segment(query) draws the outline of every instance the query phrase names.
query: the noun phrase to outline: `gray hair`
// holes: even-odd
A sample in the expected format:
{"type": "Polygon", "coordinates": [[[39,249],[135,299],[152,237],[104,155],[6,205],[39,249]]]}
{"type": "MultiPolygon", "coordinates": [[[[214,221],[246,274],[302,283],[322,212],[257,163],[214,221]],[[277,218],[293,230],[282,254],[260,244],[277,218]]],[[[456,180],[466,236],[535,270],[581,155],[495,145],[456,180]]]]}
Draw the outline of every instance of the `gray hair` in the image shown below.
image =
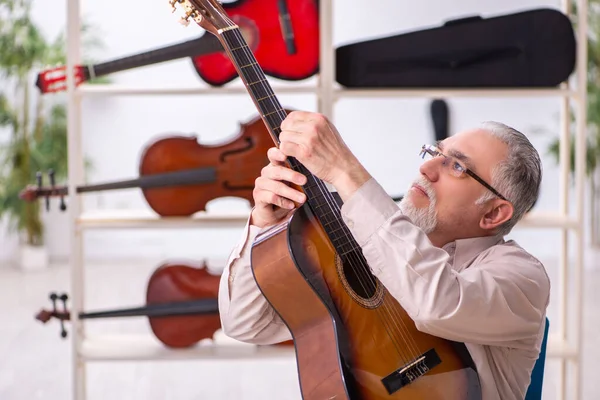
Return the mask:
{"type": "MultiPolygon", "coordinates": [[[[508,153],[506,159],[499,163],[492,171],[492,186],[514,205],[513,217],[497,228],[497,234],[507,235],[512,229],[533,206],[538,199],[542,176],[542,166],[538,152],[525,135],[513,128],[498,122],[489,121],[482,123],[481,128],[508,145],[508,153]]],[[[479,205],[491,199],[497,196],[489,191],[475,202],[479,205]]]]}

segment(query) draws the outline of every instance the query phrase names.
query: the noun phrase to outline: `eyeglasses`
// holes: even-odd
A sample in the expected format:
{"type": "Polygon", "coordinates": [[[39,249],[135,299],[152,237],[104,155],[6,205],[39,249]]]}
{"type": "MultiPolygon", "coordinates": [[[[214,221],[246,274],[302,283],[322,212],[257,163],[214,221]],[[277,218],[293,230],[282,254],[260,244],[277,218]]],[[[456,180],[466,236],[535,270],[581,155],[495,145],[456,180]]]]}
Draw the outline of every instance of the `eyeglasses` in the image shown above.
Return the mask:
{"type": "Polygon", "coordinates": [[[508,200],[476,174],[467,168],[455,157],[445,155],[438,150],[438,148],[432,145],[423,145],[419,154],[424,160],[428,155],[432,159],[440,156],[444,158],[442,164],[445,170],[455,177],[461,177],[465,173],[473,178],[501,199],[508,201],[508,200]]]}

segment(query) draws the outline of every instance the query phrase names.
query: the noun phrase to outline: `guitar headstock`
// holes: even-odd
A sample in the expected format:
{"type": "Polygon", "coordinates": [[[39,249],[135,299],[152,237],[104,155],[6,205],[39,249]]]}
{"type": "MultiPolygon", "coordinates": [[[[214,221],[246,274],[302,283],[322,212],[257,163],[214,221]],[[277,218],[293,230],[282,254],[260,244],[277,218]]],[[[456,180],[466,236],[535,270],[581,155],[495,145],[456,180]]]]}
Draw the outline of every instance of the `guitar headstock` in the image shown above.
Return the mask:
{"type": "MultiPolygon", "coordinates": [[[[66,89],[66,66],[58,66],[58,67],[47,69],[39,73],[37,77],[36,84],[41,93],[51,93],[65,91],[66,89]]],[[[76,86],[87,80],[82,67],[77,65],[75,68],[75,82],[76,86]]]]}
{"type": "Polygon", "coordinates": [[[184,13],[180,20],[181,23],[186,26],[190,23],[190,18],[207,31],[208,31],[218,36],[219,31],[229,29],[237,26],[229,17],[218,0],[169,0],[173,13],[177,10],[176,5],[178,4],[184,13]]]}
{"type": "Polygon", "coordinates": [[[66,210],[66,205],[64,201],[64,196],[68,193],[68,189],[65,185],[59,186],[55,186],[55,175],[53,170],[49,170],[48,174],[51,184],[50,188],[42,186],[42,173],[38,171],[36,174],[37,185],[27,185],[19,194],[19,198],[25,201],[30,202],[35,201],[42,197],[46,199],[46,209],[49,210],[49,197],[56,197],[60,196],[60,208],[62,211],[66,210]]]}
{"type": "Polygon", "coordinates": [[[35,318],[43,323],[46,323],[53,318],[59,319],[61,326],[61,337],[65,338],[68,335],[64,327],[64,320],[70,320],[70,313],[67,309],[66,304],[67,299],[68,301],[68,295],[65,293],[59,295],[56,293],[50,293],[49,297],[52,302],[53,307],[52,311],[44,309],[40,310],[36,315],[35,318]],[[56,305],[57,300],[61,301],[63,305],[63,311],[58,311],[56,305]]]}

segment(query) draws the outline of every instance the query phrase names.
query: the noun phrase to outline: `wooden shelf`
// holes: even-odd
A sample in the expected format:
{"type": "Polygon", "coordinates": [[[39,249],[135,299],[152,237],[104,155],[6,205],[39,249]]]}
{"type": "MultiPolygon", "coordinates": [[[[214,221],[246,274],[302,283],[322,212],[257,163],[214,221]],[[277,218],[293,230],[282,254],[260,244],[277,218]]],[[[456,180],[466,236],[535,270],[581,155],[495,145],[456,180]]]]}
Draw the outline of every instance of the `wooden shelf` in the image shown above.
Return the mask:
{"type": "Polygon", "coordinates": [[[217,228],[244,227],[249,217],[249,211],[244,212],[242,211],[233,213],[217,212],[199,212],[189,217],[162,217],[150,210],[132,210],[109,210],[84,212],[77,220],[77,224],[82,228],[89,229],[106,229],[117,228],[124,229],[128,228],[132,229],[147,228],[155,229],[160,228],[217,228]]]}
{"type": "Polygon", "coordinates": [[[575,347],[558,337],[557,335],[549,334],[548,338],[547,347],[547,358],[571,359],[574,360],[578,358],[578,352],[575,347]]]}
{"type": "MultiPolygon", "coordinates": [[[[577,97],[577,92],[572,90],[560,88],[477,88],[427,88],[423,89],[413,88],[347,88],[337,85],[333,90],[334,99],[347,98],[391,98],[395,97],[426,98],[453,97],[577,97]]],[[[234,94],[247,95],[247,90],[244,86],[231,84],[221,87],[150,87],[142,86],[138,87],[115,84],[82,84],[76,90],[78,95],[102,96],[127,95],[135,96],[140,95],[229,95],[234,94]]],[[[319,88],[313,85],[300,85],[294,86],[281,86],[273,85],[273,91],[277,94],[319,94],[319,88]]]]}
{"type": "MultiPolygon", "coordinates": [[[[244,227],[249,217],[249,211],[230,212],[200,212],[188,217],[162,217],[151,211],[143,210],[104,210],[102,211],[92,211],[83,213],[78,220],[78,226],[87,229],[95,229],[128,228],[132,229],[147,228],[155,229],[164,228],[193,228],[244,227]]],[[[579,226],[576,219],[564,216],[556,212],[530,212],[517,226],[521,228],[555,228],[578,229],[579,226]]]]}
{"type": "Polygon", "coordinates": [[[150,335],[128,335],[124,334],[112,335],[90,336],[84,339],[81,344],[80,353],[82,359],[89,361],[121,361],[144,360],[238,360],[276,359],[296,357],[294,346],[286,345],[271,345],[261,346],[239,342],[225,336],[222,332],[218,331],[215,335],[214,340],[207,339],[190,348],[180,349],[169,348],[150,335]]]}
{"type": "Polygon", "coordinates": [[[557,212],[539,212],[533,211],[524,217],[517,225],[517,227],[532,228],[556,228],[575,229],[579,229],[580,227],[576,219],[571,217],[562,215],[557,212]]]}
{"type": "Polygon", "coordinates": [[[467,88],[436,88],[416,89],[410,88],[368,89],[339,88],[334,90],[334,98],[366,97],[370,98],[375,97],[379,98],[383,97],[387,98],[394,97],[429,98],[472,97],[487,97],[491,98],[506,97],[573,97],[577,96],[577,92],[571,90],[558,88],[475,88],[471,89],[467,88]]]}
{"type": "MultiPolygon", "coordinates": [[[[77,95],[102,96],[114,96],[119,95],[124,96],[128,95],[132,96],[145,95],[159,96],[170,95],[224,95],[239,94],[248,95],[247,89],[243,86],[207,87],[153,87],[141,86],[139,87],[114,84],[100,84],[92,85],[82,84],[76,90],[77,95]]],[[[314,94],[318,89],[314,86],[273,86],[274,93],[299,94],[314,94]]]]}
{"type": "MultiPolygon", "coordinates": [[[[144,360],[245,360],[295,358],[295,350],[293,346],[278,346],[274,345],[264,346],[242,343],[226,337],[221,333],[217,333],[214,340],[207,339],[190,348],[182,349],[172,349],[167,347],[151,335],[130,335],[126,334],[91,336],[82,341],[80,352],[82,359],[90,361],[121,361],[144,360]]],[[[547,358],[554,358],[577,359],[577,351],[573,346],[557,337],[550,335],[548,339],[547,352],[547,358]]]]}

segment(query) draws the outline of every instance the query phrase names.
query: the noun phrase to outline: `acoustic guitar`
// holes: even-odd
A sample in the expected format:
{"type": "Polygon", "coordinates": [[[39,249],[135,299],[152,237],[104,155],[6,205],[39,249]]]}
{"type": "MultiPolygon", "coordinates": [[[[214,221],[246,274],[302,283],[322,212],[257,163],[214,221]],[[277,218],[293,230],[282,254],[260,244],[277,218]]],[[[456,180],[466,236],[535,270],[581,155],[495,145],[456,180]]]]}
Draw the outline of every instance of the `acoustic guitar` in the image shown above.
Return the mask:
{"type": "MultiPolygon", "coordinates": [[[[479,376],[464,344],[456,343],[420,332],[401,306],[372,274],[359,246],[342,219],[339,199],[316,177],[294,158],[288,158],[289,166],[309,178],[302,190],[307,194],[307,202],[292,212],[284,222],[261,233],[254,241],[251,252],[252,272],[262,293],[288,327],[294,340],[302,398],[309,400],[344,399],[387,399],[468,400],[481,398],[479,376]]],[[[178,3],[184,11],[183,23],[193,21],[219,38],[236,68],[275,143],[279,143],[280,125],[286,115],[257,61],[235,23],[216,0],[169,0],[173,7],[178,3]]]]}
{"type": "MultiPolygon", "coordinates": [[[[318,5],[316,0],[239,0],[222,5],[240,28],[258,60],[263,64],[266,74],[279,79],[290,81],[297,81],[312,77],[319,69],[319,26],[318,5]]],[[[187,57],[191,57],[194,69],[205,82],[216,87],[222,86],[238,77],[237,72],[224,51],[220,41],[212,34],[205,34],[196,39],[97,64],[75,67],[75,80],[76,86],[95,78],[131,69],[187,57]]],[[[66,90],[66,66],[60,66],[42,71],[37,76],[36,85],[42,93],[60,92],[66,90]]]]}

